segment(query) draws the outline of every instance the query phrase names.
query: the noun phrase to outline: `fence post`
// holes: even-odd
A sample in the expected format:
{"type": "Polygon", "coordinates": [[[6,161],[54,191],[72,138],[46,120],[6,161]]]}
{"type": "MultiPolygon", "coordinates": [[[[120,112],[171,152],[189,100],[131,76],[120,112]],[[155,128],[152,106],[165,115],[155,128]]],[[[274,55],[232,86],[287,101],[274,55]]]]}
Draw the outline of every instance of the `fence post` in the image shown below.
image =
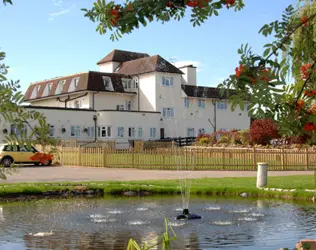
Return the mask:
{"type": "Polygon", "coordinates": [[[225,148],[223,148],[222,155],[222,167],[224,171],[225,169],[225,148]]]}
{"type": "Polygon", "coordinates": [[[64,165],[64,158],[63,147],[61,144],[60,149],[60,153],[59,151],[60,159],[60,164],[63,165],[64,165]]]}
{"type": "Polygon", "coordinates": [[[284,169],[284,160],[285,158],[284,149],[281,149],[281,165],[283,171],[284,169]]]}
{"type": "Polygon", "coordinates": [[[103,155],[103,167],[106,167],[107,163],[106,162],[107,155],[106,152],[106,148],[104,144],[102,149],[103,155]]]}
{"type": "MultiPolygon", "coordinates": [[[[161,150],[161,153],[163,154],[163,169],[165,169],[165,154],[166,154],[166,151],[163,151],[161,150]]],[[[167,149],[168,150],[168,149],[167,149]]],[[[168,151],[167,151],[168,152],[168,151]]]]}
{"type": "Polygon", "coordinates": [[[131,152],[132,150],[132,168],[134,168],[134,148],[132,148],[131,152]]]}
{"type": "Polygon", "coordinates": [[[78,165],[81,166],[81,148],[79,145],[78,150],[78,165]]]}
{"type": "Polygon", "coordinates": [[[306,170],[310,169],[309,168],[309,152],[307,147],[306,149],[306,170]]]}
{"type": "Polygon", "coordinates": [[[253,157],[254,171],[256,169],[257,159],[256,153],[256,149],[254,146],[253,151],[253,157]]]}

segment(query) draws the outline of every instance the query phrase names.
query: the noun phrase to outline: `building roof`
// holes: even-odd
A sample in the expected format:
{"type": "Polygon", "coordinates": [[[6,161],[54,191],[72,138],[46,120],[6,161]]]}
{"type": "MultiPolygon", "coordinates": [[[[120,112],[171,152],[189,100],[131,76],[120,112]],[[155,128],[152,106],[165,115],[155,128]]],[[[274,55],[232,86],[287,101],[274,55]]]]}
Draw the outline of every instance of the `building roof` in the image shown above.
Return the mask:
{"type": "MultiPolygon", "coordinates": [[[[209,87],[198,86],[188,85],[184,85],[184,84],[180,87],[182,87],[182,89],[188,97],[208,98],[217,99],[228,99],[220,95],[219,88],[209,87]]],[[[236,93],[232,90],[230,90],[230,95],[234,95],[232,94],[236,93]]]]}
{"type": "Polygon", "coordinates": [[[163,72],[167,73],[184,74],[183,72],[173,65],[160,56],[159,55],[155,55],[155,56],[140,58],[135,60],[123,62],[120,67],[119,67],[117,72],[126,75],[135,75],[148,73],[155,72],[163,72]]]}
{"type": "Polygon", "coordinates": [[[74,93],[84,91],[95,91],[127,93],[131,93],[136,94],[133,92],[129,92],[124,90],[121,80],[121,78],[129,78],[131,77],[115,73],[108,73],[98,72],[88,71],[90,72],[76,74],[68,76],[56,78],[35,83],[29,86],[24,96],[24,101],[29,101],[44,98],[55,96],[58,96],[70,93],[74,93]],[[113,87],[113,92],[105,89],[102,76],[106,76],[110,77],[113,87]],[[56,90],[59,82],[65,80],[64,86],[60,93],[56,94],[56,90]],[[79,81],[77,87],[71,87],[71,84],[74,78],[79,78],[79,81]],[[51,85],[50,91],[48,93],[44,94],[45,89],[50,83],[51,85]],[[39,87],[39,89],[36,96],[32,96],[35,87],[39,87]]]}
{"type": "Polygon", "coordinates": [[[112,61],[117,62],[124,62],[133,60],[146,57],[149,57],[149,55],[145,53],[141,53],[128,51],[118,50],[114,49],[116,50],[114,50],[103,58],[97,63],[98,65],[104,63],[112,61]]]}

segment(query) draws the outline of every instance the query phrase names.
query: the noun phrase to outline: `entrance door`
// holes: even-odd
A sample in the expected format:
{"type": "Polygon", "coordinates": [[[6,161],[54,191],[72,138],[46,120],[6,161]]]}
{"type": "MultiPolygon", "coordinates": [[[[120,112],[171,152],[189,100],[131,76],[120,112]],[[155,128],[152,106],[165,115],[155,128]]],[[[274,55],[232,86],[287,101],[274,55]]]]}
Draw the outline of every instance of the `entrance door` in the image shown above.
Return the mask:
{"type": "Polygon", "coordinates": [[[160,131],[160,138],[163,139],[164,139],[165,135],[164,132],[164,128],[161,128],[160,131]]]}

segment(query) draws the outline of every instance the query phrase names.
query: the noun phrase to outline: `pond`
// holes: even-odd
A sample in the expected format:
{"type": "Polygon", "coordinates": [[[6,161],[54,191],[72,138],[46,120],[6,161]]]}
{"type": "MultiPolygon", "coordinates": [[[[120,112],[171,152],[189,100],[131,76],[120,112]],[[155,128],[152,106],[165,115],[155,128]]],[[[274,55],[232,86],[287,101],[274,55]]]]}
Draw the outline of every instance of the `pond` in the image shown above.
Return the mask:
{"type": "Polygon", "coordinates": [[[181,250],[186,249],[194,250],[219,249],[246,249],[250,250],[273,249],[284,247],[294,248],[297,241],[303,238],[313,238],[316,234],[316,207],[309,203],[288,203],[277,200],[262,200],[192,197],[190,204],[191,211],[202,216],[202,220],[178,221],[174,219],[180,212],[181,196],[165,197],[150,197],[120,198],[108,197],[100,199],[37,200],[24,203],[20,202],[0,204],[0,249],[91,249],[126,250],[128,239],[131,237],[138,242],[144,242],[148,240],[154,240],[164,232],[164,217],[168,217],[177,235],[177,240],[172,243],[173,249],[181,250]],[[54,234],[46,236],[34,236],[33,234],[52,231],[54,234]]]}

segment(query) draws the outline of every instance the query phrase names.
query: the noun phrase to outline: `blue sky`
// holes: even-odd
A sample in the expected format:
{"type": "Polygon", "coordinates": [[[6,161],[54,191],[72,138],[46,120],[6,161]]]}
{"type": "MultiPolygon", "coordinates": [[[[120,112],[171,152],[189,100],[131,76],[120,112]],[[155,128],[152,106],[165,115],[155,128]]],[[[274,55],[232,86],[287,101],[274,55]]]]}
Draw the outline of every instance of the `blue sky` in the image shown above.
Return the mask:
{"type": "Polygon", "coordinates": [[[198,68],[198,85],[215,86],[233,72],[239,61],[237,50],[241,44],[248,42],[258,54],[262,51],[262,46],[270,40],[258,34],[259,29],[265,24],[280,18],[283,10],[290,4],[295,4],[296,0],[244,0],[246,7],[238,13],[232,10],[222,9],[218,17],[213,17],[199,27],[193,27],[189,20],[189,16],[180,22],[174,21],[165,24],[151,23],[146,27],[142,27],[131,34],[123,36],[119,41],[113,42],[109,39],[109,35],[100,35],[95,31],[96,25],[89,20],[80,9],[92,7],[94,0],[14,0],[14,6],[0,7],[1,36],[0,48],[7,53],[6,63],[11,67],[9,78],[15,80],[20,79],[23,91],[33,82],[64,75],[91,70],[97,70],[96,62],[108,53],[114,49],[120,49],[147,53],[151,55],[158,54],[168,60],[172,58],[178,61],[192,61],[198,68]]]}

